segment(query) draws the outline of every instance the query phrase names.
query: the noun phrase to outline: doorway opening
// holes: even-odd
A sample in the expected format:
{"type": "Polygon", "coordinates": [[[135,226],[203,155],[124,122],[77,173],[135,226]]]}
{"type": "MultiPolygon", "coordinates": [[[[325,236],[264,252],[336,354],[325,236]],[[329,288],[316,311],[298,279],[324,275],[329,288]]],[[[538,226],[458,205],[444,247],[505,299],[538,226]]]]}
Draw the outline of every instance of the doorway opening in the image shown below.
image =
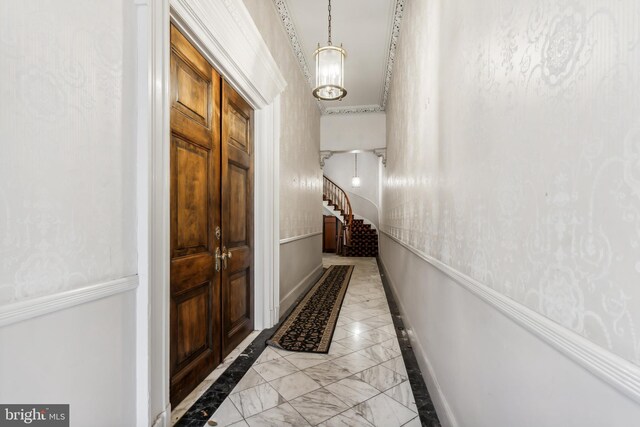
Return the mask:
{"type": "Polygon", "coordinates": [[[254,169],[253,142],[254,112],[250,105],[235,91],[186,37],[172,23],[170,31],[170,225],[170,402],[176,407],[254,329],[254,292],[253,173],[254,169]]]}

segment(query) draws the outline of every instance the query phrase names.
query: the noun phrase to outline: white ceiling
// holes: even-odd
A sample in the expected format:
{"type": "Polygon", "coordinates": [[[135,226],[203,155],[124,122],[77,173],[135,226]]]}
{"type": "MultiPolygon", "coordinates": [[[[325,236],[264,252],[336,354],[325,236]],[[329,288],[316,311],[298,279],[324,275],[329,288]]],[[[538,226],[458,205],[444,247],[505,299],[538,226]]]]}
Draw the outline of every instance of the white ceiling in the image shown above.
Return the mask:
{"type": "MultiPolygon", "coordinates": [[[[346,98],[341,101],[322,102],[322,108],[325,113],[337,113],[367,111],[380,111],[384,109],[385,96],[385,84],[387,80],[387,69],[393,64],[389,64],[390,49],[395,49],[401,14],[405,0],[332,0],[332,41],[334,45],[342,44],[347,53],[345,64],[345,87],[348,91],[346,98]]],[[[306,64],[301,63],[301,67],[306,67],[312,86],[315,80],[315,62],[313,54],[318,44],[327,45],[327,0],[276,0],[277,8],[291,40],[293,49],[302,53],[306,64]]]]}

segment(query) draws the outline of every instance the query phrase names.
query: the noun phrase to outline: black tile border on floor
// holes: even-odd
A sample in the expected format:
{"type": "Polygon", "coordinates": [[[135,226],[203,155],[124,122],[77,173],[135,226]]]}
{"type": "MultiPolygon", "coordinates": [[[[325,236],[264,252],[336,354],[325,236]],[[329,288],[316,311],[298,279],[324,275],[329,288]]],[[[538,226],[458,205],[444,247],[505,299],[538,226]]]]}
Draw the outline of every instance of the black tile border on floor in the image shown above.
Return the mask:
{"type": "Polygon", "coordinates": [[[197,400],[174,425],[174,427],[201,427],[205,425],[218,408],[231,392],[257,359],[266,347],[266,341],[273,334],[280,323],[269,329],[262,330],[249,346],[242,352],[209,388],[197,400]]]}
{"type": "Polygon", "coordinates": [[[376,260],[392,318],[394,326],[411,387],[414,397],[421,423],[423,426],[436,427],[440,427],[441,425],[433,403],[428,391],[409,338],[404,327],[403,321],[393,295],[390,285],[388,281],[386,272],[378,256],[376,260]]]}
{"type": "MultiPolygon", "coordinates": [[[[203,427],[266,348],[266,342],[279,327],[283,319],[286,319],[306,293],[306,291],[287,311],[281,318],[280,322],[271,328],[262,330],[254,340],[232,363],[209,388],[187,411],[174,425],[174,427],[203,427]]],[[[404,327],[403,321],[386,276],[386,272],[377,256],[376,260],[389,308],[414,397],[422,426],[437,427],[441,426],[434,406],[427,389],[409,339],[404,327]]]]}

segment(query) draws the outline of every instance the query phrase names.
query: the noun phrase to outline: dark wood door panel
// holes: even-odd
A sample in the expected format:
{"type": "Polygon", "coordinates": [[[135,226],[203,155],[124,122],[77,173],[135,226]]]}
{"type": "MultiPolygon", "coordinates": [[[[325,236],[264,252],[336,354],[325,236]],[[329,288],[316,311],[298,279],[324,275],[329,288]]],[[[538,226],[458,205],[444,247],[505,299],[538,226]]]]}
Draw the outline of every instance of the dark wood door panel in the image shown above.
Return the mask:
{"type": "Polygon", "coordinates": [[[228,128],[229,143],[233,144],[233,146],[248,154],[251,154],[251,112],[246,109],[244,105],[238,106],[233,98],[228,98],[228,105],[226,121],[228,128]]]}
{"type": "Polygon", "coordinates": [[[176,257],[205,252],[211,252],[212,243],[209,231],[211,226],[210,209],[209,202],[212,195],[210,186],[211,166],[210,151],[177,137],[173,135],[172,140],[172,207],[172,216],[175,233],[172,234],[172,256],[176,257]]]}
{"type": "Polygon", "coordinates": [[[171,291],[171,296],[176,296],[189,290],[203,282],[211,280],[212,276],[212,266],[215,267],[215,258],[210,254],[201,254],[199,255],[193,255],[172,260],[170,269],[171,291]]]}
{"type": "Polygon", "coordinates": [[[254,328],[253,311],[254,289],[253,250],[253,109],[227,84],[223,82],[222,101],[222,201],[223,243],[230,257],[222,275],[222,298],[223,357],[242,341],[254,328]]]}
{"type": "Polygon", "coordinates": [[[223,358],[253,330],[254,279],[253,258],[253,110],[220,76],[178,30],[171,26],[171,100],[170,121],[171,125],[170,170],[171,237],[170,256],[170,345],[171,403],[175,406],[203,380],[223,358]],[[220,271],[216,270],[216,252],[229,257],[220,261],[220,271]],[[216,237],[216,226],[220,226],[221,235],[216,237]]]}
{"type": "Polygon", "coordinates": [[[212,129],[202,126],[194,126],[193,120],[181,112],[174,108],[171,108],[171,130],[172,134],[183,138],[193,144],[196,144],[207,149],[211,149],[211,135],[212,129]]]}
{"type": "Polygon", "coordinates": [[[209,82],[208,78],[198,74],[187,64],[178,57],[174,57],[175,77],[175,103],[173,107],[200,124],[208,127],[210,123],[210,109],[211,103],[209,82]]]}
{"type": "Polygon", "coordinates": [[[179,369],[205,350],[210,346],[211,337],[210,325],[206,322],[211,315],[210,311],[211,307],[210,282],[204,282],[191,290],[190,292],[180,294],[174,297],[176,303],[175,307],[176,313],[177,330],[181,339],[176,341],[176,364],[179,369]]]}
{"type": "Polygon", "coordinates": [[[248,244],[248,235],[250,226],[246,209],[248,201],[249,183],[249,170],[235,163],[229,162],[228,175],[229,204],[228,208],[233,214],[229,216],[228,226],[226,230],[228,239],[228,248],[233,248],[237,246],[248,244]]]}
{"type": "Polygon", "coordinates": [[[172,25],[171,30],[171,108],[170,189],[170,367],[171,382],[170,401],[175,407],[221,362],[221,288],[220,275],[215,269],[215,226],[220,220],[220,145],[217,139],[220,135],[220,76],[172,25]]]}
{"type": "Polygon", "coordinates": [[[229,286],[224,295],[227,299],[227,306],[229,310],[228,316],[230,335],[233,335],[233,331],[248,321],[251,321],[251,317],[250,296],[251,292],[250,269],[238,270],[234,275],[229,278],[229,286]]]}
{"type": "MultiPolygon", "coordinates": [[[[171,40],[172,56],[176,57],[188,64],[191,71],[196,73],[206,80],[211,81],[211,75],[212,67],[204,57],[200,53],[189,41],[175,26],[171,25],[171,40]]],[[[173,84],[171,86],[172,91],[176,90],[177,86],[173,84]]],[[[172,73],[172,82],[175,77],[172,73]]]]}

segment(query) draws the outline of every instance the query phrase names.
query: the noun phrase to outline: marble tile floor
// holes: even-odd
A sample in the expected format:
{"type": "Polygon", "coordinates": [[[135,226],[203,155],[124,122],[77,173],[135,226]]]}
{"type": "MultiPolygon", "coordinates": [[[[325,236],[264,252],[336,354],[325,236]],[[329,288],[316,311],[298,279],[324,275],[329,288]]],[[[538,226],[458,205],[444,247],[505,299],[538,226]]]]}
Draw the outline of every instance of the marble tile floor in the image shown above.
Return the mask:
{"type": "Polygon", "coordinates": [[[374,258],[349,258],[329,256],[324,258],[325,266],[336,264],[352,264],[356,265],[341,311],[329,354],[295,353],[268,347],[263,351],[210,418],[203,426],[309,426],[421,426],[417,408],[378,268],[374,258]]]}
{"type": "Polygon", "coordinates": [[[254,340],[261,331],[254,331],[245,338],[224,360],[218,367],[207,376],[203,382],[198,385],[178,406],[172,410],[171,417],[172,425],[175,425],[185,413],[205,392],[225,371],[236,359],[254,340]]]}

